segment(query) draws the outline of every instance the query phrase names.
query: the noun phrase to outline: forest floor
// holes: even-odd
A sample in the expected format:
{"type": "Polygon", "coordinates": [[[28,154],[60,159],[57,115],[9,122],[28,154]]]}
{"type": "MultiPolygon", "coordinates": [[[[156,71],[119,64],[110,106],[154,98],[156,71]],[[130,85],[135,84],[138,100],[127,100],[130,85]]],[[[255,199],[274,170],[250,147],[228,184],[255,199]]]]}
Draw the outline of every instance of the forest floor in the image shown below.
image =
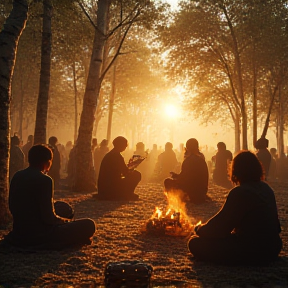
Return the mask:
{"type": "MultiPolygon", "coordinates": [[[[153,271],[149,287],[181,287],[238,288],[242,287],[253,288],[288,287],[288,183],[270,183],[275,192],[282,229],[283,249],[278,260],[268,265],[260,266],[225,266],[195,261],[187,248],[187,237],[163,236],[157,236],[144,233],[141,229],[153,214],[155,206],[167,205],[167,200],[163,192],[163,188],[160,184],[151,183],[139,185],[135,192],[140,195],[140,200],[132,202],[99,201],[95,198],[93,193],[85,194],[78,194],[65,190],[56,190],[55,199],[68,201],[75,209],[76,218],[90,217],[95,220],[97,228],[92,245],[87,245],[77,249],[69,249],[62,251],[25,251],[0,245],[0,287],[55,287],[59,288],[94,287],[104,287],[104,267],[109,262],[116,262],[126,260],[140,260],[153,266],[153,271]]],[[[200,220],[204,222],[217,212],[224,202],[228,190],[211,184],[208,193],[212,201],[199,205],[188,203],[186,207],[188,216],[191,217],[191,221],[194,225],[200,220]]],[[[6,230],[0,230],[0,239],[8,232],[11,227],[6,230]]]]}

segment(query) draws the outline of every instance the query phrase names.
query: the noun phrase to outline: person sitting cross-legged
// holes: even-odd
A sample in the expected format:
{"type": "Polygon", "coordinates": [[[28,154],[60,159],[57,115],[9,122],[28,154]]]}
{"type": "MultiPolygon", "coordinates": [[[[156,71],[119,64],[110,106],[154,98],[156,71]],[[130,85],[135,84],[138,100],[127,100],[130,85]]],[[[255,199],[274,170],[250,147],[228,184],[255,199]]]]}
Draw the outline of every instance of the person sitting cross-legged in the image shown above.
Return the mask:
{"type": "Polygon", "coordinates": [[[224,204],[219,212],[205,223],[197,225],[195,228],[196,235],[192,236],[188,243],[188,247],[190,251],[196,259],[204,261],[214,262],[222,264],[262,264],[276,259],[282,248],[282,241],[279,234],[281,229],[278,217],[277,207],[274,193],[271,187],[263,181],[264,178],[262,165],[255,154],[249,151],[242,151],[232,160],[231,179],[237,186],[230,191],[224,204]]]}
{"type": "Polygon", "coordinates": [[[112,142],[114,147],[112,150],[105,155],[101,163],[100,168],[98,180],[98,194],[96,197],[100,200],[136,200],[140,197],[133,192],[141,179],[141,173],[138,171],[133,169],[129,169],[125,163],[123,156],[121,154],[127,147],[128,143],[127,139],[121,136],[117,136],[112,142]]]}
{"type": "Polygon", "coordinates": [[[164,180],[165,192],[172,193],[176,190],[180,190],[184,192],[189,198],[191,203],[199,204],[204,202],[209,199],[207,195],[208,187],[208,182],[209,178],[208,169],[205,159],[204,155],[199,151],[199,146],[198,141],[194,138],[190,138],[186,143],[186,147],[185,158],[183,162],[181,168],[181,172],[178,174],[170,171],[172,178],[167,178],[164,180]]]}
{"type": "Polygon", "coordinates": [[[25,248],[33,247],[47,249],[62,249],[70,246],[87,244],[91,244],[91,238],[95,232],[95,222],[91,219],[81,219],[73,221],[74,214],[73,210],[69,204],[61,201],[54,202],[53,195],[54,197],[53,181],[51,177],[46,174],[51,166],[53,155],[51,149],[44,145],[34,145],[28,152],[29,167],[16,173],[13,177],[10,184],[9,199],[9,208],[13,218],[13,228],[5,238],[5,240],[8,244],[25,248]]]}

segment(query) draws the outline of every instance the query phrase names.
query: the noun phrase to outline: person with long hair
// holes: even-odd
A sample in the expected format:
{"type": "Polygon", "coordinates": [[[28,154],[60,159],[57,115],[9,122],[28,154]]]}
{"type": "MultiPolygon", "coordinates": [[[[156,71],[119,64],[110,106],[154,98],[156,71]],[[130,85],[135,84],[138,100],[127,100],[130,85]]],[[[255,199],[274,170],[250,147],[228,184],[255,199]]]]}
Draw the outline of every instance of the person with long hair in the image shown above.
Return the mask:
{"type": "Polygon", "coordinates": [[[187,244],[190,251],[196,259],[224,264],[258,264],[275,260],[278,256],[282,248],[282,241],[279,235],[281,231],[274,192],[270,186],[264,181],[264,175],[262,165],[257,157],[254,153],[245,150],[236,155],[232,162],[230,177],[232,182],[236,185],[229,193],[225,202],[220,211],[205,223],[196,226],[195,231],[196,235],[192,236],[187,244]]]}

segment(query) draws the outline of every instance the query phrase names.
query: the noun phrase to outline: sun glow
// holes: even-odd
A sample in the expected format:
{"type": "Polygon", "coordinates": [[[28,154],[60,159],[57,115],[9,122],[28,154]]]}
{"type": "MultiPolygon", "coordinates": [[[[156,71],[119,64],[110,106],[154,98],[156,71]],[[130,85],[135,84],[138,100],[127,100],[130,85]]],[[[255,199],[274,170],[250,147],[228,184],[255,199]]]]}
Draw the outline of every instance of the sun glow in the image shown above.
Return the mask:
{"type": "Polygon", "coordinates": [[[177,107],[171,104],[167,104],[165,107],[165,111],[166,115],[170,117],[171,118],[175,118],[179,115],[179,111],[178,111],[177,107]]]}

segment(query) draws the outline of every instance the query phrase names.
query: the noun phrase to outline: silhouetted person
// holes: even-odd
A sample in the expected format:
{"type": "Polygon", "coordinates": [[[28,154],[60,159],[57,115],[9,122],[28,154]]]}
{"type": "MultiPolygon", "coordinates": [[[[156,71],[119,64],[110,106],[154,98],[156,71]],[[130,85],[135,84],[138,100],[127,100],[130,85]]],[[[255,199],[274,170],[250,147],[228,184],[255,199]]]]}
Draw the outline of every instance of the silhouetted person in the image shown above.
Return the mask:
{"type": "Polygon", "coordinates": [[[169,193],[173,193],[173,190],[181,190],[189,196],[191,202],[196,203],[202,203],[208,198],[207,196],[209,175],[207,166],[204,155],[199,151],[199,147],[198,142],[195,138],[190,138],[186,143],[186,147],[185,158],[182,164],[180,175],[172,172],[171,173],[172,178],[167,178],[164,182],[165,190],[169,193]]]}
{"type": "Polygon", "coordinates": [[[215,156],[213,156],[212,160],[215,164],[215,168],[213,172],[213,182],[218,185],[221,186],[228,188],[232,188],[232,184],[228,178],[228,171],[229,163],[232,161],[233,157],[232,152],[226,149],[226,144],[223,142],[219,142],[217,145],[218,151],[215,156]]]}
{"type": "Polygon", "coordinates": [[[274,193],[270,186],[266,183],[262,181],[264,179],[262,166],[256,155],[248,151],[243,151],[234,157],[232,162],[231,179],[237,186],[230,191],[224,204],[218,213],[205,223],[195,227],[196,236],[194,236],[189,240],[188,245],[190,252],[194,255],[196,259],[221,263],[226,264],[259,264],[276,259],[282,248],[282,241],[279,235],[281,231],[274,193]]]}
{"type": "Polygon", "coordinates": [[[270,151],[271,157],[271,161],[269,169],[269,180],[274,181],[277,179],[277,163],[278,159],[277,150],[276,148],[271,148],[270,151]]]}
{"type": "Polygon", "coordinates": [[[168,141],[165,145],[165,149],[158,157],[157,165],[156,169],[159,171],[159,175],[158,177],[160,181],[162,181],[167,177],[169,177],[171,171],[174,171],[178,164],[176,154],[173,150],[173,144],[169,142],[168,141]]]}
{"type": "Polygon", "coordinates": [[[10,186],[9,197],[9,208],[13,217],[13,230],[6,236],[6,240],[13,245],[24,247],[53,248],[61,249],[70,245],[91,243],[90,239],[93,235],[95,231],[95,224],[93,220],[89,219],[82,219],[70,222],[74,215],[73,210],[70,205],[64,202],[54,202],[53,180],[47,174],[51,166],[53,155],[52,150],[46,146],[42,145],[35,145],[29,151],[28,155],[29,167],[16,173],[12,179],[10,186]]]}
{"type": "Polygon", "coordinates": [[[58,141],[58,140],[55,136],[51,136],[48,141],[49,141],[49,146],[51,149],[53,153],[53,158],[51,167],[48,174],[54,181],[54,185],[55,189],[57,189],[59,188],[60,180],[60,174],[61,162],[61,158],[59,150],[58,150],[56,145],[58,141]]]}
{"type": "Polygon", "coordinates": [[[257,149],[256,155],[263,166],[264,170],[265,179],[267,179],[269,175],[269,171],[271,160],[271,155],[268,149],[268,140],[265,138],[261,138],[257,140],[255,144],[255,148],[257,149]]]}
{"type": "Polygon", "coordinates": [[[136,200],[140,197],[136,194],[134,194],[134,190],[141,179],[141,172],[134,170],[130,170],[125,163],[123,156],[121,154],[126,148],[128,145],[127,139],[121,136],[118,136],[112,141],[114,148],[105,155],[101,163],[98,181],[98,199],[105,200],[136,200]]]}
{"type": "Polygon", "coordinates": [[[137,169],[141,174],[141,183],[146,183],[148,180],[149,159],[149,156],[147,151],[145,151],[145,144],[142,142],[138,142],[136,145],[136,149],[133,154],[133,155],[137,155],[143,158],[147,158],[137,167],[137,169]]]}
{"type": "Polygon", "coordinates": [[[94,156],[93,154],[94,160],[94,164],[95,176],[96,182],[97,184],[100,168],[101,163],[104,157],[109,151],[108,144],[108,140],[104,139],[103,139],[100,144],[98,148],[97,146],[94,150],[94,156]]]}
{"type": "Polygon", "coordinates": [[[9,162],[9,182],[17,171],[24,169],[25,157],[25,156],[21,148],[19,147],[20,141],[19,137],[16,135],[15,135],[12,137],[11,138],[10,157],[9,162]]]}
{"type": "Polygon", "coordinates": [[[34,140],[34,136],[33,135],[29,135],[27,141],[27,142],[24,146],[23,144],[22,150],[25,156],[25,162],[24,164],[25,168],[28,167],[29,163],[28,162],[28,152],[33,145],[34,140]]]}

